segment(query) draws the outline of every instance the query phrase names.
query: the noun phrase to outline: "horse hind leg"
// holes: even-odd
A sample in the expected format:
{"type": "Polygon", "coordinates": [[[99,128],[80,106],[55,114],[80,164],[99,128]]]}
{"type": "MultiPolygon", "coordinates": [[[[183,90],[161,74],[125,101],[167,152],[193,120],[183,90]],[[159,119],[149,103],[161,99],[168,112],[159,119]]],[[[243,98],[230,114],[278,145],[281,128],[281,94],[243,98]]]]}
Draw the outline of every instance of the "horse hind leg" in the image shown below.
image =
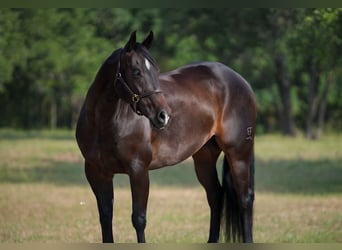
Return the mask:
{"type": "Polygon", "coordinates": [[[242,237],[243,242],[253,242],[253,234],[252,230],[253,226],[253,213],[254,191],[254,158],[253,154],[243,157],[233,150],[225,156],[223,170],[223,187],[225,195],[226,236],[227,240],[240,241],[242,237]]]}
{"type": "Polygon", "coordinates": [[[208,243],[218,242],[220,233],[220,224],[223,202],[222,189],[218,177],[216,167],[216,162],[218,157],[221,152],[216,143],[213,139],[204,146],[193,156],[196,174],[199,181],[202,185],[206,191],[207,199],[210,209],[210,223],[209,236],[208,243]]]}

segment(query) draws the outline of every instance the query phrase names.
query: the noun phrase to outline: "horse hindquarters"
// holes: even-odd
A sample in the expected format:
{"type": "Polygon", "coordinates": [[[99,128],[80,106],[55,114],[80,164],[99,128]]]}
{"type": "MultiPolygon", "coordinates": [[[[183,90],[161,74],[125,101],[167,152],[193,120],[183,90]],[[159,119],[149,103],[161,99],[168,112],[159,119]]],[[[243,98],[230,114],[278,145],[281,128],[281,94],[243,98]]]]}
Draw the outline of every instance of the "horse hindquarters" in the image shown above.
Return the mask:
{"type": "Polygon", "coordinates": [[[222,99],[219,116],[221,118],[215,134],[217,143],[225,155],[224,161],[222,182],[224,191],[226,222],[226,240],[249,242],[253,242],[252,230],[254,190],[254,135],[256,123],[256,117],[257,109],[255,96],[249,84],[238,74],[225,66],[220,73],[220,79],[219,83],[225,90],[222,95],[222,99]]]}

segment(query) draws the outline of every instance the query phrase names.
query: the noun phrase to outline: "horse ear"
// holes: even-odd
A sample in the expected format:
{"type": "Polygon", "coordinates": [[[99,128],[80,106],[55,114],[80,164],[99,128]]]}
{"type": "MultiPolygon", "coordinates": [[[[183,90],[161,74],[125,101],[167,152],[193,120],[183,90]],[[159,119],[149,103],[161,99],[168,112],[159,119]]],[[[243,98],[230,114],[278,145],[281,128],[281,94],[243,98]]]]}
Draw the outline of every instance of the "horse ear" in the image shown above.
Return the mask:
{"type": "Polygon", "coordinates": [[[129,41],[127,43],[124,48],[125,50],[125,51],[129,52],[133,49],[136,42],[136,31],[133,31],[131,34],[129,41]]]}
{"type": "Polygon", "coordinates": [[[151,46],[153,39],[153,33],[151,30],[149,34],[142,43],[148,50],[151,46]]]}

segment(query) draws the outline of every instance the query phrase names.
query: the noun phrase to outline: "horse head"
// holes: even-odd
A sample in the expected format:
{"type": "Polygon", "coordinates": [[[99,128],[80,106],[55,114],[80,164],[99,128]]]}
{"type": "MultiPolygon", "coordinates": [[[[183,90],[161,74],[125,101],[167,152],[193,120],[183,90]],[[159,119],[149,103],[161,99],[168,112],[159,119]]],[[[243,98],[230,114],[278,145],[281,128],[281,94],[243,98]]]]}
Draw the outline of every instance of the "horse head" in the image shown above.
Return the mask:
{"type": "Polygon", "coordinates": [[[136,42],[136,32],[134,31],[123,49],[121,50],[115,83],[117,94],[123,99],[129,102],[135,113],[139,115],[143,115],[148,118],[153,126],[158,129],[165,128],[169,123],[171,111],[161,90],[158,77],[160,71],[158,66],[148,50],[150,47],[153,40],[153,32],[151,31],[144,41],[141,43],[136,42]]]}

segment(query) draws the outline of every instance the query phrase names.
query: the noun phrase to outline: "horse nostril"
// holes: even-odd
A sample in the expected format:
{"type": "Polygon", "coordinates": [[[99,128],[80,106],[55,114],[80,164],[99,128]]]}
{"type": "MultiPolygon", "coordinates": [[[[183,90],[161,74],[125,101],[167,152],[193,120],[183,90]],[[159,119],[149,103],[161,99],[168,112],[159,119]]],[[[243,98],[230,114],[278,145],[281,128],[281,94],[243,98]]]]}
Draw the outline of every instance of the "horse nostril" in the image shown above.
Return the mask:
{"type": "Polygon", "coordinates": [[[165,125],[167,124],[169,120],[169,116],[165,110],[161,110],[158,114],[157,117],[158,121],[162,124],[165,125]]]}

